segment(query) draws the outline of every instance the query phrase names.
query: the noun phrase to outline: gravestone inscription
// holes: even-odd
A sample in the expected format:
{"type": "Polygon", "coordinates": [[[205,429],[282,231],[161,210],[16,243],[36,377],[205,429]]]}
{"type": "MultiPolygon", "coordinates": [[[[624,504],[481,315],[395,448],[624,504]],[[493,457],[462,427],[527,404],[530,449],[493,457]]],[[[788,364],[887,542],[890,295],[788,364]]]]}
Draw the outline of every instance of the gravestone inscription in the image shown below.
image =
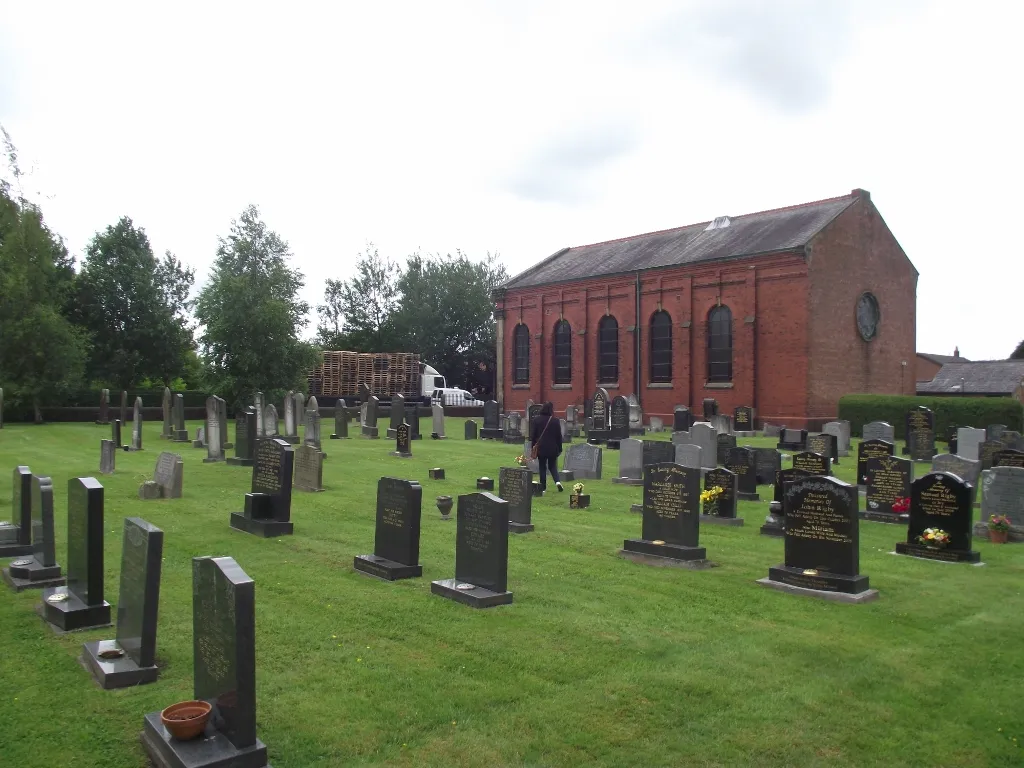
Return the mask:
{"type": "Polygon", "coordinates": [[[826,476],[831,474],[831,461],[829,457],[807,451],[796,453],[793,457],[792,464],[793,468],[801,469],[813,475],[817,475],[826,476]]]}
{"type": "Polygon", "coordinates": [[[867,461],[865,510],[860,514],[863,519],[892,523],[904,523],[907,519],[907,513],[901,513],[893,509],[893,505],[900,499],[909,499],[913,477],[913,461],[893,456],[885,456],[871,459],[867,461]]]}
{"type": "Polygon", "coordinates": [[[739,500],[750,501],[760,501],[757,490],[756,473],[756,459],[754,453],[749,449],[740,447],[731,449],[726,456],[725,467],[736,476],[737,484],[736,496],[739,500]]]}
{"type": "Polygon", "coordinates": [[[867,472],[867,466],[870,459],[882,458],[894,455],[894,443],[880,439],[875,439],[864,439],[858,446],[857,465],[857,472],[858,484],[862,485],[866,484],[867,472]]]}

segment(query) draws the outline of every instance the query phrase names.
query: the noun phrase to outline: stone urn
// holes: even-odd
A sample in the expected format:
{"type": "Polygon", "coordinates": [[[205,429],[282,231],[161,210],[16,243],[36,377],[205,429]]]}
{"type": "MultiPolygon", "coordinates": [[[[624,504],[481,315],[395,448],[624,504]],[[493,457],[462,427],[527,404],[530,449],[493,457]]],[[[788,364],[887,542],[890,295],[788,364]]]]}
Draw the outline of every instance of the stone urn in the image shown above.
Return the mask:
{"type": "Polygon", "coordinates": [[[453,497],[446,495],[442,495],[436,497],[436,505],[441,514],[441,520],[451,520],[450,513],[453,506],[453,497]]]}

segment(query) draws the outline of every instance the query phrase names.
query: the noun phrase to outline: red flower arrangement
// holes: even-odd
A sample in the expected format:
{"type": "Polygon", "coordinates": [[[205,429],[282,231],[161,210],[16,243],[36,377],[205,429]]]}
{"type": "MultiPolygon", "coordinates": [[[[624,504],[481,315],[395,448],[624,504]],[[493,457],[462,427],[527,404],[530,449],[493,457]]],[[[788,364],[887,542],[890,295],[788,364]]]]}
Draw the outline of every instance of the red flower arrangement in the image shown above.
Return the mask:
{"type": "Polygon", "coordinates": [[[899,497],[894,500],[891,506],[892,511],[897,514],[909,514],[910,504],[910,497],[899,497]]]}

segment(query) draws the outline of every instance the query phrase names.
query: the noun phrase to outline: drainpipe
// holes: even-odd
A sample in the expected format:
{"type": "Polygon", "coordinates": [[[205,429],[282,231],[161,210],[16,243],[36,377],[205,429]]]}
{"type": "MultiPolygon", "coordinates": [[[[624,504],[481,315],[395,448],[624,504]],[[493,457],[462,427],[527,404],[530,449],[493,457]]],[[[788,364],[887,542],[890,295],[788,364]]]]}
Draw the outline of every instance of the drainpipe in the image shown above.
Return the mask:
{"type": "Polygon", "coordinates": [[[638,403],[642,406],[643,400],[641,393],[641,330],[640,315],[641,283],[640,272],[636,272],[635,293],[635,322],[634,345],[635,354],[634,369],[634,390],[638,403]]]}

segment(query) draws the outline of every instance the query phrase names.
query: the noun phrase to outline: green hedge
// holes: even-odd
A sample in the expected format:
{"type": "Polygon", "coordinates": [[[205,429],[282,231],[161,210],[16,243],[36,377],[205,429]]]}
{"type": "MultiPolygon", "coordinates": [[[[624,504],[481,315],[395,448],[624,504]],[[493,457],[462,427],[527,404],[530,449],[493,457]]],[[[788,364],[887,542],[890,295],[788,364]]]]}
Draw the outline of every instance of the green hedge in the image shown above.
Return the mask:
{"type": "Polygon", "coordinates": [[[859,394],[843,396],[839,402],[839,418],[850,421],[852,435],[861,436],[864,424],[874,421],[884,421],[893,425],[897,439],[905,438],[905,418],[908,411],[917,406],[924,406],[934,411],[936,436],[941,441],[945,439],[951,425],[983,428],[991,424],[1004,424],[1011,430],[1024,431],[1024,405],[1009,397],[927,397],[859,394]]]}

